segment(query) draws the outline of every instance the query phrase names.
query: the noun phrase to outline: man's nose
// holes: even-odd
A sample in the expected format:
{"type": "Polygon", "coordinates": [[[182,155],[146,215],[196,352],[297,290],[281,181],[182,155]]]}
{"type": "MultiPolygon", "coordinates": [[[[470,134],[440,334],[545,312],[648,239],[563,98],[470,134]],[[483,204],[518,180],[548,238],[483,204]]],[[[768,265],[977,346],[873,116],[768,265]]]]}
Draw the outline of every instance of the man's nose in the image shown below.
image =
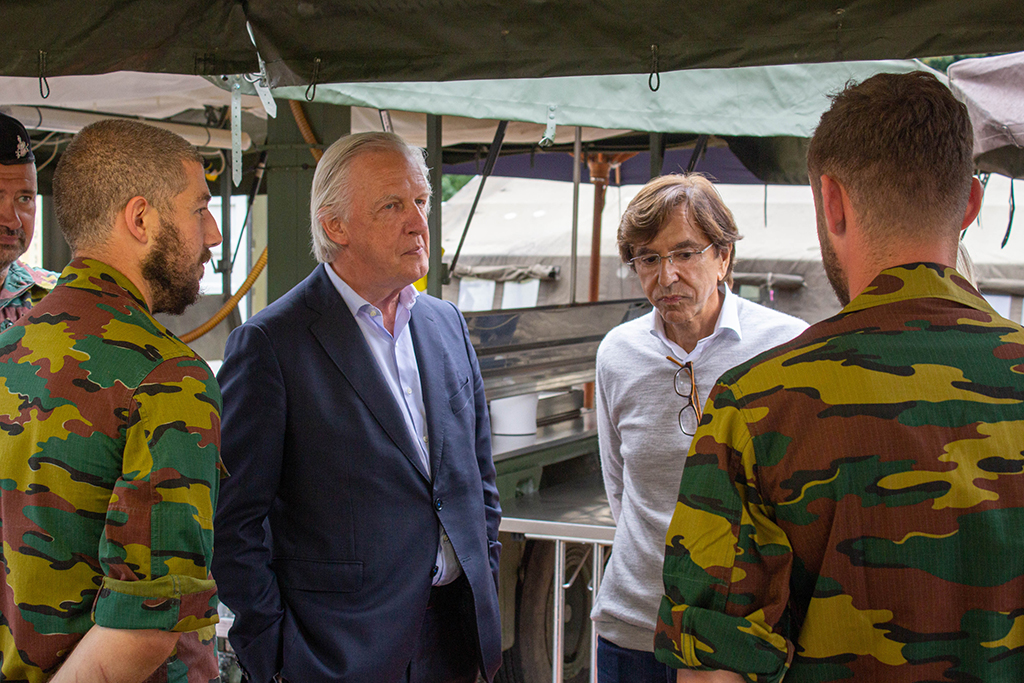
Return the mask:
{"type": "Polygon", "coordinates": [[[413,210],[413,214],[407,224],[410,233],[428,233],[429,229],[428,221],[426,212],[418,208],[413,210]]]}
{"type": "Polygon", "coordinates": [[[679,279],[678,273],[676,268],[670,257],[662,257],[659,263],[658,272],[659,284],[663,286],[667,286],[675,282],[679,279]]]}
{"type": "Polygon", "coordinates": [[[204,225],[204,245],[208,248],[212,248],[222,243],[222,236],[217,223],[212,215],[208,215],[204,225]]]}

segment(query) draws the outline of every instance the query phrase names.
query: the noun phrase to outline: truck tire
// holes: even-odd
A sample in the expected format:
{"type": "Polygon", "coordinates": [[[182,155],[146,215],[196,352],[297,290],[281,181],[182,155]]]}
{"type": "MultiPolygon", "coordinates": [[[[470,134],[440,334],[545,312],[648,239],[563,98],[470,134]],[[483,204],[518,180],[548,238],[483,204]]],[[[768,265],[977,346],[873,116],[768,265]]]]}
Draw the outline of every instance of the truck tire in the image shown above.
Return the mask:
{"type": "MultiPolygon", "coordinates": [[[[506,683],[539,683],[552,680],[552,643],[554,547],[554,543],[547,541],[532,541],[525,557],[523,578],[517,604],[515,645],[503,654],[503,664],[496,680],[506,683]]],[[[571,587],[566,590],[563,657],[564,683],[585,683],[589,676],[590,650],[590,619],[591,597],[588,588],[591,578],[591,562],[586,545],[566,544],[566,572],[570,578],[581,561],[583,566],[571,587]]]]}

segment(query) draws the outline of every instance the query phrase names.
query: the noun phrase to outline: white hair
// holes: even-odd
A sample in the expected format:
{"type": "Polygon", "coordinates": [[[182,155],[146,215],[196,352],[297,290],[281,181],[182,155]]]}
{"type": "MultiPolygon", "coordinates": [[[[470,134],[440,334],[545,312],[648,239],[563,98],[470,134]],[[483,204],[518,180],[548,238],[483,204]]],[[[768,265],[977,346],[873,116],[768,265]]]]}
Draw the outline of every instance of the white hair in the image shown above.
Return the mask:
{"type": "Polygon", "coordinates": [[[310,207],[312,246],[313,256],[321,263],[331,263],[336,259],[342,248],[327,235],[322,222],[334,218],[347,219],[351,198],[350,194],[349,169],[353,160],[362,153],[373,151],[393,151],[401,153],[420,170],[429,188],[429,177],[423,150],[407,143],[396,134],[384,132],[371,132],[348,135],[338,140],[327,149],[317,165],[312,184],[310,207]]]}

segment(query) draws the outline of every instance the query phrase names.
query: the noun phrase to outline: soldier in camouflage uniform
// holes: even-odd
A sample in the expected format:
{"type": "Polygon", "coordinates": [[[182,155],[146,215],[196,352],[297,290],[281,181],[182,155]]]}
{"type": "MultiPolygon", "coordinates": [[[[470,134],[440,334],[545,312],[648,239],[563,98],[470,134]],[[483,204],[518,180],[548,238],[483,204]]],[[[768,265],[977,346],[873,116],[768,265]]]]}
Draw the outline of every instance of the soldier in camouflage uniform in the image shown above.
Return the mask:
{"type": "Polygon", "coordinates": [[[210,571],[214,514],[222,466],[219,458],[221,397],[208,364],[152,317],[156,311],[180,312],[197,297],[203,265],[221,236],[206,206],[210,198],[198,152],[176,135],[135,122],[107,120],[84,129],[67,148],[54,177],[54,200],[58,219],[75,256],[51,294],[0,336],[0,519],[5,579],[0,585],[0,681],[166,681],[204,683],[219,678],[214,640],[218,600],[210,571]]]}
{"type": "Polygon", "coordinates": [[[677,508],[667,535],[663,599],[657,623],[656,654],[661,661],[681,669],[679,681],[954,681],[1024,681],[1024,351],[1024,328],[999,316],[955,268],[958,232],[972,221],[980,208],[981,188],[972,176],[972,134],[966,111],[938,81],[926,74],[879,75],[837,96],[812,139],[808,160],[826,271],[845,309],[794,339],[724,374],[712,393],[684,469],[677,508]]]}
{"type": "Polygon", "coordinates": [[[57,273],[32,267],[18,260],[29,247],[34,232],[37,184],[35,162],[28,133],[18,120],[0,113],[0,331],[4,331],[53,288],[57,280],[57,273]]]}

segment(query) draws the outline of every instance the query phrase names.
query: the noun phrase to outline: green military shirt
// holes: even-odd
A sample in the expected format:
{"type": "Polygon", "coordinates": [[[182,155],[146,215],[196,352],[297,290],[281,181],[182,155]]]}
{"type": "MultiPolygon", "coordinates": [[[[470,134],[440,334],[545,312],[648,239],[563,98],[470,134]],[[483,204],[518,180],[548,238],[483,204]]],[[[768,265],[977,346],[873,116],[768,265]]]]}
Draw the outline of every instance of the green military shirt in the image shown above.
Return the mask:
{"type": "Polygon", "coordinates": [[[1024,681],[1024,328],[997,315],[955,270],[932,264],[913,264],[884,271],[838,315],[815,325],[794,340],[725,373],[712,393],[684,469],[677,507],[666,538],[665,593],[657,622],[656,657],[675,667],[736,670],[752,681],[979,681],[1024,681]]]}
{"type": "Polygon", "coordinates": [[[221,396],[208,364],[152,317],[138,289],[120,273],[101,262],[78,259],[66,267],[56,288],[0,338],[0,518],[5,576],[0,597],[4,619],[0,626],[1,680],[46,681],[93,624],[119,629],[157,629],[182,632],[175,651],[150,681],[205,682],[218,678],[214,624],[218,621],[216,588],[209,572],[213,547],[213,518],[222,466],[219,455],[221,396]]]}
{"type": "Polygon", "coordinates": [[[7,274],[0,286],[0,332],[11,326],[14,322],[35,305],[56,285],[58,274],[47,270],[31,267],[18,260],[10,264],[7,274]]]}

